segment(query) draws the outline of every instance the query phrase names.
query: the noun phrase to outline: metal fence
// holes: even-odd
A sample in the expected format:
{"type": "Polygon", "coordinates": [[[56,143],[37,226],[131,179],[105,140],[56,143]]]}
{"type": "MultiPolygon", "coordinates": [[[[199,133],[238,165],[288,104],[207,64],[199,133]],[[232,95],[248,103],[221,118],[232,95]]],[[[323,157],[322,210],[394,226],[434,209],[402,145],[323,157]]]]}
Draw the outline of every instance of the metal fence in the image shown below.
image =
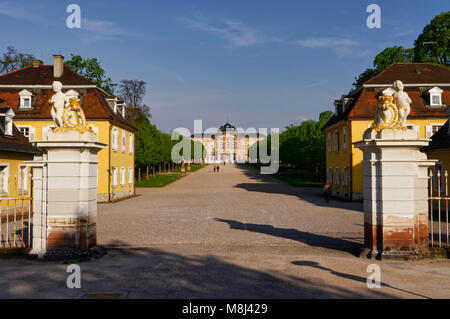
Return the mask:
{"type": "Polygon", "coordinates": [[[23,248],[26,249],[31,248],[32,228],[32,218],[33,216],[31,192],[32,187],[31,182],[31,175],[27,173],[23,173],[14,176],[14,194],[10,197],[0,197],[0,251],[7,251],[13,249],[23,248]]]}
{"type": "Polygon", "coordinates": [[[430,242],[430,247],[448,248],[450,247],[449,242],[450,237],[449,230],[449,202],[450,198],[448,192],[448,172],[446,171],[442,174],[442,168],[438,165],[429,171],[429,220],[430,242]]]}

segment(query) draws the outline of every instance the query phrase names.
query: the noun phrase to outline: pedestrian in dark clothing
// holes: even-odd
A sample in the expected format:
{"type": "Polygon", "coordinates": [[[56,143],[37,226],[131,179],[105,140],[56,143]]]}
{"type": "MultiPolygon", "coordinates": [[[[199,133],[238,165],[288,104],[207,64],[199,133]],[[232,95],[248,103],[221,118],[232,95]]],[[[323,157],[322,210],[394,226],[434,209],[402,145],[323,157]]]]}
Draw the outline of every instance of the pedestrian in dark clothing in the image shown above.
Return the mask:
{"type": "Polygon", "coordinates": [[[330,202],[331,194],[331,186],[329,182],[327,180],[324,186],[323,191],[323,192],[326,203],[328,203],[330,202]]]}
{"type": "Polygon", "coordinates": [[[219,172],[219,166],[217,166],[217,172],[219,172]]]}
{"type": "Polygon", "coordinates": [[[214,172],[216,172],[216,166],[214,166],[214,172]]]}

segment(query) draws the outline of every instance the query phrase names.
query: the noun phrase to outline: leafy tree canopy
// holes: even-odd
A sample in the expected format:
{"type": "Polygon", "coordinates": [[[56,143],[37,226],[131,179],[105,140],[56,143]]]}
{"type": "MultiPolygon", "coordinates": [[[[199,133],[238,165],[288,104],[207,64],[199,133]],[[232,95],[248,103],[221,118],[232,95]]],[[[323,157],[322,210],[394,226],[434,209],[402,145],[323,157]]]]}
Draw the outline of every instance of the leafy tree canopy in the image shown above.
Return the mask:
{"type": "Polygon", "coordinates": [[[71,54],[71,59],[66,61],[65,60],[65,64],[80,75],[89,79],[110,93],[114,93],[114,90],[117,85],[112,82],[111,78],[106,77],[104,69],[100,66],[100,62],[95,58],[90,58],[84,59],[78,55],[71,54]]]}
{"type": "Polygon", "coordinates": [[[386,68],[392,63],[397,62],[429,62],[441,65],[445,67],[450,67],[450,11],[435,16],[423,30],[414,43],[414,48],[410,48],[406,49],[400,46],[389,47],[385,49],[376,56],[373,63],[374,68],[369,68],[355,78],[354,87],[359,87],[366,81],[378,74],[386,68]]]}
{"type": "Polygon", "coordinates": [[[430,62],[441,65],[446,67],[450,67],[450,11],[448,12],[442,13],[434,17],[431,21],[423,30],[415,42],[414,53],[416,62],[430,62]],[[433,43],[427,43],[425,42],[435,42],[433,43]]]}

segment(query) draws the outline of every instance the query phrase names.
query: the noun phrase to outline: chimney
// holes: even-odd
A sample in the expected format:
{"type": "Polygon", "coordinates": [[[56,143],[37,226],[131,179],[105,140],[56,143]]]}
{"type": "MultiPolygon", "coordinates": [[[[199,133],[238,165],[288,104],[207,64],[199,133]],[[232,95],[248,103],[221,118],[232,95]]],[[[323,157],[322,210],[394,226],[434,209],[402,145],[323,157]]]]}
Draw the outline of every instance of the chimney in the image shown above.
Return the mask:
{"type": "Polygon", "coordinates": [[[54,66],[53,68],[54,78],[59,78],[63,75],[63,71],[64,67],[63,68],[64,57],[61,55],[53,55],[54,59],[54,66]]]}
{"type": "Polygon", "coordinates": [[[36,68],[42,65],[43,65],[43,61],[37,59],[33,59],[32,62],[33,69],[34,68],[36,68]]]}

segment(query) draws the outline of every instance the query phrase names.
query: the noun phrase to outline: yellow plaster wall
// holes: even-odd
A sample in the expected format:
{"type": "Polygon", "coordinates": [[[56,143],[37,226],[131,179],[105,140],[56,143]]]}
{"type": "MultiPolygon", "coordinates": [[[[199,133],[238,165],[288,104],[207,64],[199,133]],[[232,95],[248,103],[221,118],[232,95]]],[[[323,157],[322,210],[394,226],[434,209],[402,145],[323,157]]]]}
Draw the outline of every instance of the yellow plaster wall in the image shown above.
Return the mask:
{"type": "MultiPolygon", "coordinates": [[[[28,155],[20,153],[0,153],[0,164],[8,164],[9,168],[8,194],[0,194],[0,207],[4,208],[9,206],[13,206],[15,202],[9,201],[2,201],[1,198],[12,198],[23,197],[19,193],[19,186],[18,182],[19,174],[19,168],[25,161],[29,161],[33,159],[33,155],[28,155]]],[[[29,192],[30,186],[30,181],[28,181],[28,193],[22,195],[28,196],[29,192]]]]}
{"type": "Polygon", "coordinates": [[[341,121],[327,128],[325,132],[326,134],[325,139],[326,137],[326,169],[331,167],[333,170],[333,180],[332,189],[343,191],[349,191],[349,185],[345,186],[343,184],[343,176],[342,172],[343,168],[350,165],[350,152],[351,148],[350,139],[350,129],[348,125],[345,121],[341,121]],[[339,152],[334,151],[334,138],[335,140],[334,132],[339,129],[339,152]],[[340,168],[340,181],[339,185],[335,185],[334,181],[335,179],[335,170],[336,166],[340,168]],[[343,127],[347,127],[347,149],[344,151],[343,135],[342,131],[343,127]],[[328,134],[331,133],[331,150],[329,153],[329,143],[328,134]]]}
{"type": "MultiPolygon", "coordinates": [[[[134,173],[134,150],[132,154],[129,153],[129,135],[131,132],[125,130],[126,134],[126,152],[122,154],[122,128],[116,127],[119,131],[119,148],[117,152],[110,149],[111,139],[111,133],[110,128],[112,127],[108,120],[102,120],[100,121],[87,121],[87,125],[93,125],[98,133],[98,141],[107,144],[107,147],[98,153],[98,188],[97,193],[106,196],[108,195],[108,188],[110,188],[111,192],[130,191],[134,190],[134,184],[128,184],[128,168],[132,167],[134,173]],[[118,175],[119,185],[113,188],[109,178],[110,165],[118,167],[119,171],[118,175]],[[126,172],[126,182],[124,186],[120,186],[120,168],[125,166],[126,172]],[[110,153],[111,155],[111,163],[110,160],[110,153]]],[[[42,132],[44,127],[53,126],[53,121],[47,120],[15,120],[14,122],[16,126],[31,126],[35,128],[35,140],[42,140],[43,136],[42,132]]],[[[133,142],[135,141],[135,137],[133,137],[133,142]]]]}

